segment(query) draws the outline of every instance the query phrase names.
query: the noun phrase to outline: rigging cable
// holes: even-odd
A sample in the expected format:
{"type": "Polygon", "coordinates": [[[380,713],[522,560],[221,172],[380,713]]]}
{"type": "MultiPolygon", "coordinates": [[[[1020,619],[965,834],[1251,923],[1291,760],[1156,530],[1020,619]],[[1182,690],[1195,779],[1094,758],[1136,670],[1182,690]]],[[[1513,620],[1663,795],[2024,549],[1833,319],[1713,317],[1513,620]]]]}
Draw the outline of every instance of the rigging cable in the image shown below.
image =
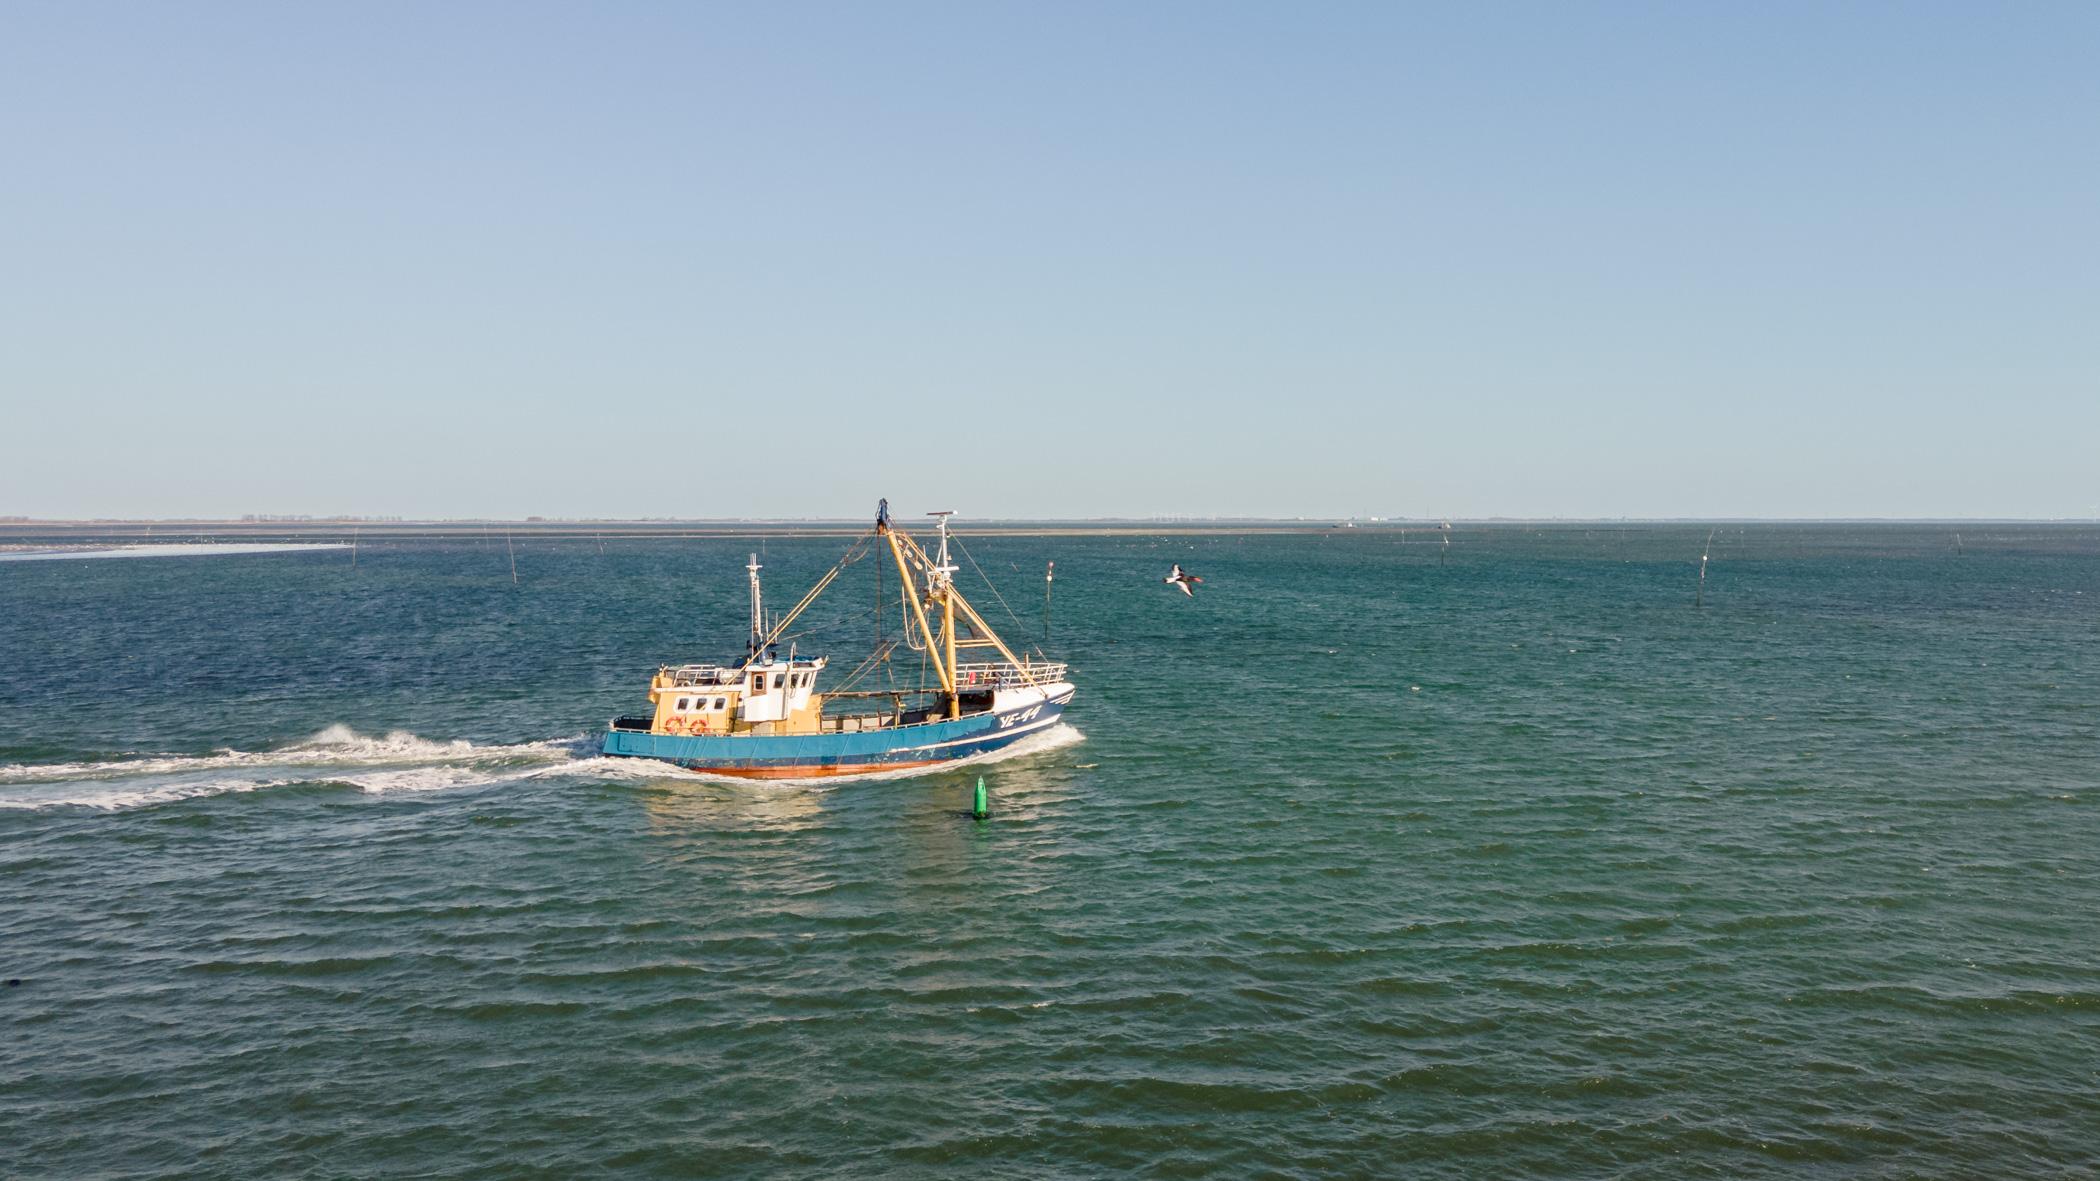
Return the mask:
{"type": "Polygon", "coordinates": [[[790,611],[772,621],[767,634],[754,647],[753,660],[761,652],[778,642],[784,629],[803,613],[842,572],[845,568],[865,555],[874,534],[870,533],[859,540],[803,597],[790,611]]]}
{"type": "Polygon", "coordinates": [[[867,676],[879,662],[885,662],[890,648],[895,645],[891,644],[878,647],[848,674],[843,679],[831,692],[835,694],[849,690],[867,676]]]}
{"type": "Polygon", "coordinates": [[[959,537],[951,535],[951,539],[955,541],[956,545],[979,575],[980,578],[1005,610],[1014,624],[1017,633],[1022,632],[1025,627],[975,560],[959,537]]]}

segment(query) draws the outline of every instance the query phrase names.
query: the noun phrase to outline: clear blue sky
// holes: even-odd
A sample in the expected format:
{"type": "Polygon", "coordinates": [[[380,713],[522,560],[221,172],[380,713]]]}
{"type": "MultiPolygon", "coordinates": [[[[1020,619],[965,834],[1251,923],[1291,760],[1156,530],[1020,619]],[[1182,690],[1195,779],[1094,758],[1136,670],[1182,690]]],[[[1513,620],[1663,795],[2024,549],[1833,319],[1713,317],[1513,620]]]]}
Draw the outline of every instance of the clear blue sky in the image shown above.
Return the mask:
{"type": "Polygon", "coordinates": [[[975,515],[2093,516],[2100,513],[2100,4],[756,4],[6,3],[0,16],[0,512],[53,516],[341,512],[414,515],[865,515],[877,498],[975,515]]]}

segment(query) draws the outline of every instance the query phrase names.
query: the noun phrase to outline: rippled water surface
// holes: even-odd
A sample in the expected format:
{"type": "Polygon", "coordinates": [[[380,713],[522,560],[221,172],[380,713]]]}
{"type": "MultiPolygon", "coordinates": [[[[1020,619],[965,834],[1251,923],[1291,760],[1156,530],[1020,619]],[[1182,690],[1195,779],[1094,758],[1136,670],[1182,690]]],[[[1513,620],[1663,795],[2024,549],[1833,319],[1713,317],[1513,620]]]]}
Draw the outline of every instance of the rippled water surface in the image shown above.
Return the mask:
{"type": "MultiPolygon", "coordinates": [[[[1705,527],[1478,529],[1235,537],[983,537],[970,548],[1037,639],[1043,562],[1058,561],[1052,644],[1082,686],[1065,728],[1008,759],[959,771],[808,788],[717,783],[591,756],[591,731],[635,704],[657,663],[730,656],[741,636],[743,541],[520,542],[514,585],[503,543],[366,543],[358,551],[14,564],[0,568],[0,997],[0,1176],[1368,1176],[2066,1176],[2100,1166],[2100,532],[2027,527],[1853,527],[1730,526],[1715,538],[1703,609],[1692,605],[1705,527]],[[1191,601],[1158,581],[1175,560],[1207,579],[1191,601]],[[960,814],[978,773],[992,786],[993,820],[960,814]]],[[[873,635],[871,566],[854,567],[799,642],[851,658],[873,635]]],[[[764,561],[782,603],[838,555],[836,542],[770,539],[764,561]]]]}

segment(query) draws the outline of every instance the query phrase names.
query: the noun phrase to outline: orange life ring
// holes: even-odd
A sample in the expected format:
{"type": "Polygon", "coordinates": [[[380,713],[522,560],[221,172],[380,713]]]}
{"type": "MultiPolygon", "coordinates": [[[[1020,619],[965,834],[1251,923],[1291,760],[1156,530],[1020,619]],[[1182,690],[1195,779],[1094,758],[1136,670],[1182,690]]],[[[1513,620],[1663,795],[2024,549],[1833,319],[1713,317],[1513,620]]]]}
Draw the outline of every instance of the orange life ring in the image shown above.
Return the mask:
{"type": "Polygon", "coordinates": [[[677,735],[683,733],[685,729],[685,720],[677,717],[672,717],[663,724],[665,734],[677,735]]]}
{"type": "Polygon", "coordinates": [[[695,717],[688,724],[688,734],[695,736],[700,736],[709,733],[710,729],[708,722],[705,718],[695,717]]]}

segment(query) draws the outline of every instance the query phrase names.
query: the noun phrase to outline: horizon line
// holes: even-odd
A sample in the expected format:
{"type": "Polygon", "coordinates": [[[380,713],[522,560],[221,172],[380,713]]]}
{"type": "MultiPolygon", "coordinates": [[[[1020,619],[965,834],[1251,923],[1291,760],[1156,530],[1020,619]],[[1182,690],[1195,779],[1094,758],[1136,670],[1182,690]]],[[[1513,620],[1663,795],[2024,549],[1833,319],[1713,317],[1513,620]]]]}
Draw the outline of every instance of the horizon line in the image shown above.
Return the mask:
{"type": "MultiPolygon", "coordinates": [[[[1331,527],[1405,527],[1455,524],[2100,524],[2100,516],[2019,517],[2013,516],[1658,516],[1580,516],[1508,515],[1405,517],[1326,515],[1283,516],[1158,514],[1151,515],[1037,516],[993,516],[960,518],[988,524],[1078,524],[1127,525],[1182,524],[1327,525],[1331,527]]],[[[358,525],[409,526],[505,525],[518,526],[629,525],[665,526],[848,525],[867,523],[861,516],[565,517],[534,515],[524,517],[283,514],[249,514],[238,517],[43,517],[0,514],[0,530],[10,526],[209,525],[252,527],[279,525],[358,525]]]]}

